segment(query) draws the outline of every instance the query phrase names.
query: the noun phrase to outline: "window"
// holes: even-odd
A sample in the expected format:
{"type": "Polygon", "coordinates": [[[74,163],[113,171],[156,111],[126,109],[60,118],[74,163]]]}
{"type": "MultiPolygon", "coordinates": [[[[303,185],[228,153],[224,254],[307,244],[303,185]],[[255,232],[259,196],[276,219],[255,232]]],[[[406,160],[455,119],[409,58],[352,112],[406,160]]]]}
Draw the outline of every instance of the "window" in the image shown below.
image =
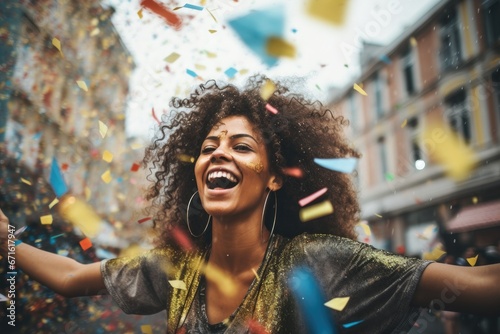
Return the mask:
{"type": "Polygon", "coordinates": [[[500,20],[498,19],[500,16],[500,0],[484,0],[483,3],[483,10],[485,21],[485,26],[488,46],[492,46],[500,42],[500,20]]]}
{"type": "Polygon", "coordinates": [[[407,128],[408,128],[410,140],[410,158],[412,166],[418,170],[421,170],[425,168],[425,160],[423,156],[420,142],[419,138],[418,119],[416,118],[411,118],[408,122],[407,128]]]}
{"type": "Polygon", "coordinates": [[[356,98],[354,94],[350,93],[348,97],[349,110],[350,118],[351,125],[353,129],[353,131],[355,131],[359,128],[358,111],[357,105],[355,100],[356,98]]]}
{"type": "Polygon", "coordinates": [[[374,100],[375,104],[374,106],[376,114],[376,119],[380,119],[382,117],[384,112],[383,108],[382,83],[380,77],[380,76],[377,71],[374,76],[373,78],[374,96],[375,94],[374,100]]]}
{"type": "Polygon", "coordinates": [[[406,91],[408,95],[412,95],[415,91],[415,82],[414,69],[415,61],[413,53],[411,49],[408,46],[403,52],[401,56],[402,69],[406,91]]]}
{"type": "Polygon", "coordinates": [[[499,118],[500,116],[500,68],[499,66],[492,74],[492,85],[495,97],[496,106],[496,110],[498,114],[499,118]]]}
{"type": "Polygon", "coordinates": [[[387,153],[385,139],[384,137],[379,137],[377,141],[380,165],[381,179],[384,180],[388,174],[387,153]]]}
{"type": "Polygon", "coordinates": [[[471,133],[470,114],[466,102],[466,96],[465,91],[461,90],[457,92],[452,94],[446,98],[447,112],[448,120],[452,128],[463,138],[466,143],[470,143],[471,139],[471,133]]]}
{"type": "Polygon", "coordinates": [[[440,23],[441,27],[440,34],[441,45],[440,54],[442,70],[446,70],[455,67],[461,62],[461,51],[459,23],[455,9],[449,9],[441,19],[440,23]]]}

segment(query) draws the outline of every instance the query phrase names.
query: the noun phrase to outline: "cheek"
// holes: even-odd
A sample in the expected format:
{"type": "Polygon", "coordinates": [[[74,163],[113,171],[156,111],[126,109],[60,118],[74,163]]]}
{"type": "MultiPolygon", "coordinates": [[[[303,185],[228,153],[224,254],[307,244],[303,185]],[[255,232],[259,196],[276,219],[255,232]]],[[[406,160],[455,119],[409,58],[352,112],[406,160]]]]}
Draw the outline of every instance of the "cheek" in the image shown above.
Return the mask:
{"type": "Polygon", "coordinates": [[[258,174],[262,173],[263,169],[264,171],[264,166],[262,162],[260,161],[256,162],[250,162],[246,163],[246,166],[251,169],[258,174]]]}

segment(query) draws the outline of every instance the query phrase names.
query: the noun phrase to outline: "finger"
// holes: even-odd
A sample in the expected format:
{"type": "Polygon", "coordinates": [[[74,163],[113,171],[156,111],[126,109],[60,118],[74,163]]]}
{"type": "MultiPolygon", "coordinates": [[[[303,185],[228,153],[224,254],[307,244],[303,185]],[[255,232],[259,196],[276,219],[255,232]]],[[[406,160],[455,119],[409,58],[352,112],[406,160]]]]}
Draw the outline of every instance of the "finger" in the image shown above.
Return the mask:
{"type": "Polygon", "coordinates": [[[0,210],[0,220],[8,220],[8,217],[6,216],[5,215],[1,209],[0,210]]]}

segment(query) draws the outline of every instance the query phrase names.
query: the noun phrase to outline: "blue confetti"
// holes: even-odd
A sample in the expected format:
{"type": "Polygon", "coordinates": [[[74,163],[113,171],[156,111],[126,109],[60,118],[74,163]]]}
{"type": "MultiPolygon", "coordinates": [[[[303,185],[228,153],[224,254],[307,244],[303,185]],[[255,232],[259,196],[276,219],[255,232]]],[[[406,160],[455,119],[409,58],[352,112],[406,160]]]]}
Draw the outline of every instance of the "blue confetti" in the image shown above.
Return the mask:
{"type": "Polygon", "coordinates": [[[379,58],[381,61],[387,64],[391,64],[391,60],[388,56],[384,54],[385,55],[381,55],[379,58]]]}
{"type": "Polygon", "coordinates": [[[233,29],[247,46],[260,57],[265,64],[270,67],[276,65],[278,58],[269,56],[267,52],[267,42],[271,36],[272,37],[282,38],[284,31],[284,19],[285,11],[282,5],[278,6],[275,6],[264,11],[262,10],[255,10],[243,16],[228,21],[229,26],[233,29]]]}
{"type": "Polygon", "coordinates": [[[230,78],[234,78],[235,74],[238,72],[235,68],[231,67],[227,69],[224,73],[230,78]]]}
{"type": "Polygon", "coordinates": [[[297,31],[296,27],[295,29],[294,27],[291,31],[294,33],[298,32],[297,31]]]}
{"type": "Polygon", "coordinates": [[[288,280],[288,284],[294,295],[304,316],[309,333],[318,334],[336,334],[337,332],[334,326],[333,318],[331,312],[324,306],[325,300],[321,290],[312,273],[306,268],[295,268],[291,273],[288,280]]]}
{"type": "Polygon", "coordinates": [[[55,157],[53,157],[52,162],[50,175],[49,182],[52,187],[53,190],[57,197],[61,197],[62,196],[68,192],[68,188],[65,182],[57,161],[55,157]]]}
{"type": "Polygon", "coordinates": [[[186,73],[191,76],[195,78],[199,76],[196,74],[197,73],[189,69],[186,69],[186,73]]]}
{"type": "Polygon", "coordinates": [[[323,159],[315,158],[314,161],[317,164],[325,168],[336,171],[346,173],[350,173],[355,169],[358,158],[349,158],[327,159],[323,159]]]}
{"type": "Polygon", "coordinates": [[[204,7],[190,4],[188,3],[187,3],[182,7],[191,9],[201,11],[205,8],[204,7]]]}
{"type": "Polygon", "coordinates": [[[344,324],[343,325],[344,328],[349,328],[357,325],[363,322],[365,320],[361,320],[359,321],[355,321],[350,323],[344,324]]]}

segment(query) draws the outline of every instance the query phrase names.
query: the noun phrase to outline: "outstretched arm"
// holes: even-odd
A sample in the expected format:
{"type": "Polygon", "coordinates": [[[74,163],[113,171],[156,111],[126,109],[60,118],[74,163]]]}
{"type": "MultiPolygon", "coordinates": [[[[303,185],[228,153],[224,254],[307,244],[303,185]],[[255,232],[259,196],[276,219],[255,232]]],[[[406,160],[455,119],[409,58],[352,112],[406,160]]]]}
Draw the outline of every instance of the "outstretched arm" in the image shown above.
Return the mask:
{"type": "MultiPolygon", "coordinates": [[[[22,243],[15,247],[15,259],[16,267],[20,268],[25,272],[33,279],[66,297],[72,297],[89,295],[104,294],[106,291],[100,269],[100,262],[89,264],[82,264],[72,259],[38,249],[38,248],[22,243]]],[[[8,219],[0,209],[0,254],[5,257],[8,257],[9,248],[14,247],[12,243],[8,241],[8,227],[9,223],[8,219]]]]}
{"type": "Polygon", "coordinates": [[[438,310],[442,309],[467,313],[487,315],[500,315],[500,290],[499,286],[500,278],[500,264],[472,267],[464,267],[438,263],[431,263],[424,271],[413,298],[413,304],[417,306],[434,308],[438,310]]]}

